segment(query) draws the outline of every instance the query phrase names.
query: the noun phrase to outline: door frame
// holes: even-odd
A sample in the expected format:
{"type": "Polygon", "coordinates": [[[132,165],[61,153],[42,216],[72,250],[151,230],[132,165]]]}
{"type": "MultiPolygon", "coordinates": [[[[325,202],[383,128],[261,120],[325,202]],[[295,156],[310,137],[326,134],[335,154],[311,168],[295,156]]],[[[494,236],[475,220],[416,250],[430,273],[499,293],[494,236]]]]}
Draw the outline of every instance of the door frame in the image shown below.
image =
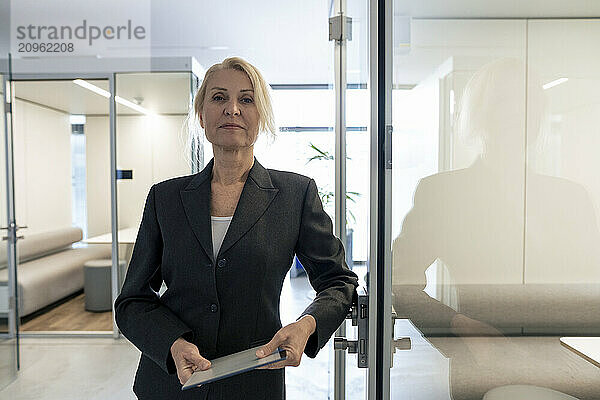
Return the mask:
{"type": "MultiPolygon", "coordinates": [[[[344,37],[342,40],[334,40],[334,67],[335,115],[334,129],[335,133],[335,146],[334,161],[335,165],[334,194],[335,203],[334,214],[334,233],[345,246],[347,242],[346,221],[346,102],[347,80],[347,41],[344,37]]],[[[335,400],[344,400],[346,396],[346,351],[334,351],[334,377],[333,394],[335,400]]],[[[346,16],[347,10],[347,0],[335,0],[333,16],[346,16]]],[[[346,322],[345,320],[333,335],[337,337],[346,337],[346,322]]]]}
{"type": "Polygon", "coordinates": [[[388,400],[390,396],[391,341],[393,334],[391,287],[391,225],[385,222],[391,217],[391,186],[392,182],[391,157],[391,145],[392,123],[391,116],[392,62],[393,58],[392,37],[392,27],[393,13],[392,0],[369,0],[369,67],[371,96],[370,185],[370,213],[368,265],[369,273],[369,325],[367,395],[367,400],[388,400]]]}
{"type": "MultiPolygon", "coordinates": [[[[366,382],[366,399],[371,400],[386,400],[390,398],[391,341],[393,332],[391,288],[391,225],[385,222],[391,215],[391,185],[392,181],[391,158],[391,132],[392,58],[392,23],[393,17],[391,0],[369,0],[368,14],[369,32],[369,53],[370,123],[370,208],[368,266],[368,285],[367,292],[369,296],[368,313],[369,326],[368,337],[368,368],[366,382]]],[[[336,42],[335,57],[336,120],[335,127],[336,138],[335,169],[335,199],[336,233],[340,238],[345,237],[346,149],[345,133],[346,129],[346,54],[345,43],[336,42]]],[[[335,351],[334,394],[336,400],[345,399],[345,352],[335,351]]],[[[345,15],[346,5],[345,0],[335,0],[335,15],[342,11],[345,15]]],[[[336,336],[345,336],[345,323],[336,333],[336,336]]]]}
{"type": "MultiPolygon", "coordinates": [[[[15,99],[14,82],[59,80],[66,81],[77,79],[96,80],[105,80],[109,82],[109,88],[114,79],[114,73],[13,73],[9,82],[13,99],[15,99]]],[[[93,331],[87,332],[76,331],[72,332],[62,331],[24,332],[20,331],[20,317],[17,316],[14,322],[16,326],[17,338],[73,338],[77,337],[96,338],[102,338],[119,337],[119,333],[113,318],[113,326],[112,331],[100,332],[93,331]]],[[[116,210],[116,157],[112,158],[117,149],[113,147],[116,136],[116,131],[111,121],[109,128],[111,160],[110,164],[111,172],[111,213],[116,210]]],[[[111,222],[111,226],[113,233],[112,256],[111,279],[113,283],[112,298],[113,304],[119,287],[114,286],[115,277],[118,279],[118,238],[115,234],[115,228],[118,224],[115,217],[111,222]]],[[[13,212],[9,217],[9,224],[17,224],[14,200],[14,172],[8,188],[12,193],[12,208],[13,212]]],[[[16,257],[12,262],[12,267],[9,259],[9,266],[14,272],[15,282],[15,307],[18,301],[16,292],[17,282],[18,261],[16,257]]],[[[111,91],[109,107],[109,121],[114,119],[114,109],[110,109],[110,103],[114,103],[114,92],[111,91]]],[[[11,113],[11,129],[14,122],[14,115],[11,113]]],[[[16,307],[14,312],[19,313],[16,307]]],[[[13,163],[11,155],[11,163],[13,163]]]]}
{"type": "Polygon", "coordinates": [[[0,334],[0,339],[5,340],[14,340],[15,362],[11,373],[14,373],[20,369],[20,356],[19,335],[18,294],[16,280],[16,244],[17,236],[16,232],[17,228],[14,222],[15,209],[14,198],[14,173],[13,150],[12,107],[14,103],[14,94],[11,81],[11,60],[9,55],[5,65],[0,65],[0,73],[2,73],[2,78],[1,82],[3,90],[3,111],[4,116],[3,133],[5,165],[4,164],[6,197],[6,218],[7,226],[2,228],[2,230],[6,229],[7,263],[8,278],[7,283],[8,305],[8,332],[0,334]]]}

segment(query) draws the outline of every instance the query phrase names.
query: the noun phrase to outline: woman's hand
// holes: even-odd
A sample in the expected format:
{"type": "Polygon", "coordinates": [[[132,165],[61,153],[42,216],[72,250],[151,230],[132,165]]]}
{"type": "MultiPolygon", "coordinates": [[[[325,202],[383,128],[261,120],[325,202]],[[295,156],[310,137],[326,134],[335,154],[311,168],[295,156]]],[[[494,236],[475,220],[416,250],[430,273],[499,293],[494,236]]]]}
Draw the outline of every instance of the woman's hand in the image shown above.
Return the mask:
{"type": "Polygon", "coordinates": [[[257,358],[263,358],[273,353],[278,347],[286,351],[286,360],[260,367],[259,369],[278,369],[287,366],[299,366],[302,355],[309,337],[313,334],[316,328],[316,321],[312,315],[305,315],[301,319],[282,328],[275,334],[271,341],[260,348],[256,353],[257,358]]]}
{"type": "Polygon", "coordinates": [[[180,337],[172,345],[170,349],[172,357],[174,361],[177,370],[177,374],[181,384],[185,384],[192,374],[196,369],[205,370],[209,369],[211,365],[210,361],[202,357],[199,353],[197,346],[180,337]]]}

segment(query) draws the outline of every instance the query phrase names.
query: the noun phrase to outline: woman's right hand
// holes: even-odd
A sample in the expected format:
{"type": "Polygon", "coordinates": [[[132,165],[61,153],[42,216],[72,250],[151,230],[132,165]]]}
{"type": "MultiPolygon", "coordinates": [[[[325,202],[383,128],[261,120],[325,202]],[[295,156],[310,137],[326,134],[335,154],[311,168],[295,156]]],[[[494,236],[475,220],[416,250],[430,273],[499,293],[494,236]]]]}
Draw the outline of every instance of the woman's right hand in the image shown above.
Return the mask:
{"type": "Polygon", "coordinates": [[[199,353],[197,346],[180,337],[172,345],[170,349],[172,357],[174,361],[177,370],[177,374],[181,384],[185,384],[192,374],[196,369],[205,370],[209,369],[211,365],[210,361],[202,357],[199,353]]]}

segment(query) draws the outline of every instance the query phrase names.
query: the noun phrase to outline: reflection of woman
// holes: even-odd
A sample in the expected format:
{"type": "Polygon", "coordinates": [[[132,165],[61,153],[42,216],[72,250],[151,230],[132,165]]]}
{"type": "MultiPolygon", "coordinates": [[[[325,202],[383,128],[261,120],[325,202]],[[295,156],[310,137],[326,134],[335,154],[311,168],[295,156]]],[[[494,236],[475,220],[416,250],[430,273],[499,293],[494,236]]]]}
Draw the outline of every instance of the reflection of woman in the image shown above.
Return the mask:
{"type": "Polygon", "coordinates": [[[600,254],[597,249],[600,239],[592,202],[584,187],[567,179],[536,173],[526,159],[526,142],[530,146],[537,139],[543,116],[544,90],[532,70],[526,76],[527,66],[520,60],[500,59],[486,65],[476,72],[465,88],[458,125],[467,136],[481,138],[484,152],[467,168],[442,172],[423,178],[415,190],[413,207],[404,219],[401,233],[393,242],[393,267],[395,307],[401,317],[407,318],[429,338],[438,349],[451,358],[450,371],[452,399],[482,398],[487,390],[506,384],[524,384],[548,387],[582,397],[598,398],[598,388],[590,382],[599,382],[596,368],[566,352],[555,342],[549,346],[536,337],[533,347],[524,332],[560,336],[584,329],[597,330],[600,325],[598,301],[600,254]],[[431,298],[425,291],[427,268],[436,261],[447,267],[436,277],[440,295],[431,298]],[[454,309],[444,303],[451,296],[443,296],[449,292],[455,296],[454,309]]]}
{"type": "Polygon", "coordinates": [[[198,174],[168,180],[152,186],[148,195],[138,236],[122,292],[115,302],[116,320],[121,331],[142,353],[133,390],[141,399],[233,399],[283,399],[285,395],[283,366],[298,366],[303,352],[313,358],[346,316],[357,281],[357,276],[345,266],[343,245],[332,233],[331,220],[323,210],[314,181],[302,175],[266,169],[253,157],[253,146],[260,131],[273,130],[272,114],[267,87],[261,75],[252,65],[238,58],[230,58],[209,68],[194,103],[195,111],[213,148],[214,159],[198,174]],[[288,359],[263,370],[256,370],[183,392],[180,387],[195,370],[210,368],[209,360],[259,345],[264,345],[258,353],[268,354],[278,347],[285,348],[288,359]],[[282,328],[279,318],[279,299],[283,281],[295,253],[306,269],[317,296],[297,321],[282,328]],[[160,298],[156,293],[164,280],[167,289],[160,298]]]}

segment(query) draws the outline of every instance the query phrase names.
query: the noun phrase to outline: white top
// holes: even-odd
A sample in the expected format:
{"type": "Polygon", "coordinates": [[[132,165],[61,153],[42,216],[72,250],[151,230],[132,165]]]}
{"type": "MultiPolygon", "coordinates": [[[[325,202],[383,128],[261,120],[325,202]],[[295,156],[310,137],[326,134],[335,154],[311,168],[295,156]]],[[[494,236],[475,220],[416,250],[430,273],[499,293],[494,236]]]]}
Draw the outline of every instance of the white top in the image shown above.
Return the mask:
{"type": "Polygon", "coordinates": [[[221,246],[226,233],[233,217],[231,216],[225,217],[221,217],[211,216],[212,239],[213,243],[213,254],[215,257],[217,256],[221,246]]]}

